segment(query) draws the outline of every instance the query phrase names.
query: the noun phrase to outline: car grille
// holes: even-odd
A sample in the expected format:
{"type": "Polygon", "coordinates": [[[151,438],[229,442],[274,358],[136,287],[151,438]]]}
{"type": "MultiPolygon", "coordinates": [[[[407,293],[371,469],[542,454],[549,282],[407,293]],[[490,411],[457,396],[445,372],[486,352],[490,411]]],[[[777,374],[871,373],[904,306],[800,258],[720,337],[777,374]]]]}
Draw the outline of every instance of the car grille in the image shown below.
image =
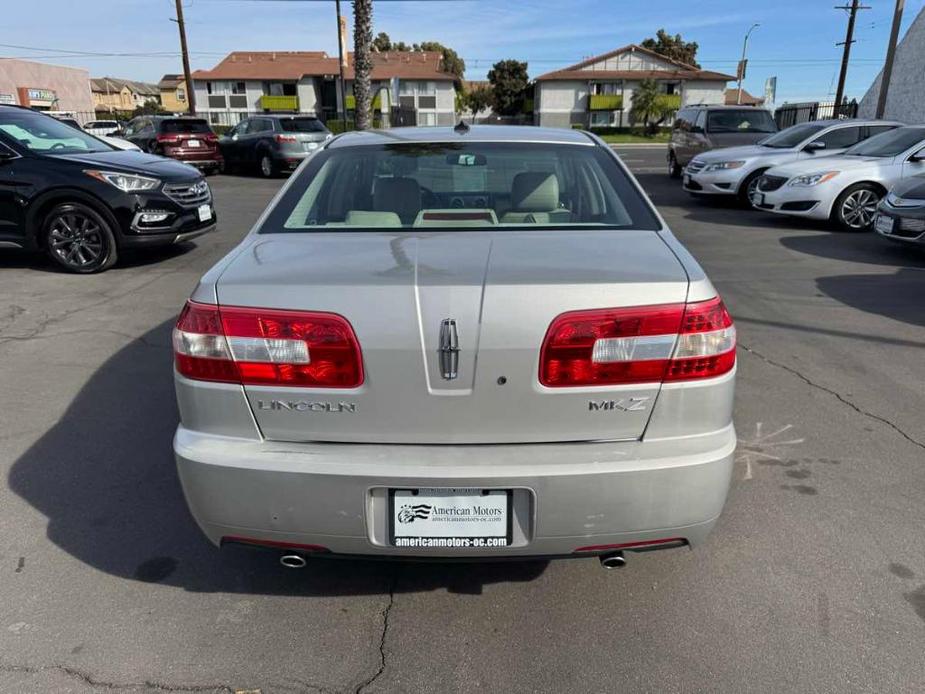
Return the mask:
{"type": "Polygon", "coordinates": [[[687,173],[696,173],[700,171],[704,168],[705,164],[703,162],[696,160],[692,160],[687,167],[687,173]]]}
{"type": "Polygon", "coordinates": [[[763,175],[758,182],[758,191],[769,192],[775,191],[782,187],[787,180],[786,177],[767,175],[763,175]]]}
{"type": "Polygon", "coordinates": [[[916,238],[925,232],[925,219],[907,218],[900,218],[898,229],[894,230],[894,235],[906,238],[916,238]]]}
{"type": "Polygon", "coordinates": [[[165,195],[175,202],[185,207],[195,207],[199,205],[207,203],[211,200],[211,193],[208,184],[203,179],[193,184],[171,184],[165,185],[163,191],[165,195]]]}

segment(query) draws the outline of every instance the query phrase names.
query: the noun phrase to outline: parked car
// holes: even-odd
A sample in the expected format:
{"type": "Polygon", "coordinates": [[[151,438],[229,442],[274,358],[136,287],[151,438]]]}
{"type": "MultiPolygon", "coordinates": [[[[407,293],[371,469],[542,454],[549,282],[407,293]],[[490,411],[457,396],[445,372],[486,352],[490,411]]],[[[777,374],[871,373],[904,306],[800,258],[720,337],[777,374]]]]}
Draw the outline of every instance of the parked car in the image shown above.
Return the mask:
{"type": "Polygon", "coordinates": [[[223,158],[218,146],[218,139],[206,120],[200,118],[155,116],[140,116],[130,121],[122,132],[122,137],[135,144],[145,152],[166,156],[193,165],[208,174],[215,173],[223,167],[223,158]]]}
{"type": "Polygon", "coordinates": [[[264,177],[272,177],[284,170],[293,170],[323,142],[333,136],[318,118],[310,116],[276,115],[267,114],[244,119],[218,141],[228,170],[239,167],[258,170],[264,177]]]}
{"type": "Polygon", "coordinates": [[[875,231],[882,236],[893,241],[912,245],[925,246],[925,178],[914,177],[897,184],[880,203],[874,225],[875,231]]]}
{"type": "Polygon", "coordinates": [[[775,213],[830,221],[847,230],[862,231],[871,228],[880,201],[891,187],[909,177],[925,174],[925,126],[906,126],[876,135],[846,150],[843,154],[817,160],[805,160],[769,169],[759,180],[752,198],[753,207],[775,213]]]}
{"type": "Polygon", "coordinates": [[[16,106],[0,105],[0,247],[42,250],[60,267],[75,273],[99,272],[113,266],[121,250],[171,244],[193,238],[216,228],[210,189],[196,168],[144,153],[117,150],[94,136],[38,112],[16,106]]]}
{"type": "Polygon", "coordinates": [[[682,170],[696,156],[713,149],[754,144],[778,131],[778,127],[769,111],[761,108],[736,106],[703,105],[685,107],[679,110],[675,118],[670,137],[667,156],[669,175],[674,178],[680,177],[682,170]]]}
{"type": "MultiPolygon", "coordinates": [[[[128,141],[120,137],[108,136],[96,134],[94,136],[111,146],[117,149],[132,151],[141,151],[139,147],[128,141]]],[[[64,117],[59,117],[58,120],[72,127],[83,130],[77,121],[72,118],[64,117]]]]}
{"type": "Polygon", "coordinates": [[[459,125],[455,128],[413,128],[346,134],[328,141],[304,163],[235,251],[204,275],[179,317],[174,334],[175,382],[181,419],[173,444],[186,500],[201,529],[214,544],[244,543],[281,549],[285,564],[300,565],[309,553],[420,557],[600,555],[606,567],[623,563],[622,551],[661,549],[702,543],[725,505],[736,442],[732,418],[736,331],[715,289],[609,146],[592,134],[562,129],[459,125]]]}
{"type": "Polygon", "coordinates": [[[713,196],[737,196],[744,202],[748,201],[760,176],[769,168],[800,160],[813,159],[840,153],[869,137],[902,126],[899,122],[852,120],[822,120],[792,126],[768,137],[755,145],[717,149],[696,156],[683,171],[683,188],[694,195],[713,196]]]}
{"type": "Polygon", "coordinates": [[[83,129],[91,134],[96,135],[110,136],[117,132],[121,129],[119,122],[115,120],[98,120],[96,121],[89,121],[83,125],[83,129]]]}

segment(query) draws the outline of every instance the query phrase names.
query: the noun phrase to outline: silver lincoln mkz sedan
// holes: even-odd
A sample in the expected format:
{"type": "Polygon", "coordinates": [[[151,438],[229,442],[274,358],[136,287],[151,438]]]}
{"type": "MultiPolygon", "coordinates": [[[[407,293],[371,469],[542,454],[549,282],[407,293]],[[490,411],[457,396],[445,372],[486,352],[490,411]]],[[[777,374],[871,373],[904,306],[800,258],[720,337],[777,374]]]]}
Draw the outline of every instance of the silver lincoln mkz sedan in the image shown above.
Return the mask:
{"type": "Polygon", "coordinates": [[[181,314],[174,333],[176,390],[182,419],[173,443],[183,488],[193,515],[210,541],[276,547],[290,565],[313,553],[418,557],[463,557],[599,555],[606,567],[623,564],[622,551],[678,547],[703,542],[724,507],[736,441],[732,420],[736,337],[731,318],[703,270],[675,238],[618,157],[598,138],[575,130],[457,126],[348,134],[332,139],[298,169],[240,245],[205,274],[181,314]]]}

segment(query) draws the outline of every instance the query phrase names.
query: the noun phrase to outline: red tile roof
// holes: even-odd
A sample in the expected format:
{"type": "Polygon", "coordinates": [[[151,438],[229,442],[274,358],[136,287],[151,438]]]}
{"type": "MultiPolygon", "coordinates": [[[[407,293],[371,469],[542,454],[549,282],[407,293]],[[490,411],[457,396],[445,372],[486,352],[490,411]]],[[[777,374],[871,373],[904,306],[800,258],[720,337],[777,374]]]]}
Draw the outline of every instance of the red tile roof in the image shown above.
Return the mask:
{"type": "MultiPolygon", "coordinates": [[[[211,70],[198,70],[191,73],[194,80],[297,80],[305,76],[339,75],[339,59],[318,51],[278,51],[274,52],[234,52],[230,54],[211,70]]],[[[455,76],[442,70],[442,55],[438,52],[373,52],[371,56],[373,64],[371,79],[382,80],[393,78],[445,81],[455,80],[455,76]]],[[[348,55],[348,67],[345,71],[345,78],[353,79],[353,53],[348,55]]]]}
{"type": "MultiPolygon", "coordinates": [[[[753,95],[743,89],[742,92],[741,105],[759,106],[764,104],[764,99],[753,95]]],[[[737,105],[737,88],[732,88],[725,91],[725,101],[726,105],[737,105]]]]}
{"type": "Polygon", "coordinates": [[[630,44],[561,69],[544,74],[536,78],[537,81],[606,79],[662,79],[726,81],[735,79],[732,75],[700,69],[685,63],[677,61],[635,44],[630,44]],[[599,70],[590,68],[595,64],[624,52],[639,52],[664,62],[674,69],[656,70],[599,70]]]}

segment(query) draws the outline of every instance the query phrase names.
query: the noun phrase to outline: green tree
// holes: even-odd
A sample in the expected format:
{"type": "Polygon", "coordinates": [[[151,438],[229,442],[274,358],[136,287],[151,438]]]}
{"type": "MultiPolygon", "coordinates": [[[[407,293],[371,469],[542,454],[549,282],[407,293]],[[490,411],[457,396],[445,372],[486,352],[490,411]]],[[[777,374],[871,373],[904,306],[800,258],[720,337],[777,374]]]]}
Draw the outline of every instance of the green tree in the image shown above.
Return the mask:
{"type": "Polygon", "coordinates": [[[456,76],[455,87],[458,92],[462,92],[462,81],[465,70],[465,63],[455,50],[435,41],[426,41],[409,45],[401,41],[393,43],[387,33],[381,31],[372,42],[373,51],[382,52],[392,51],[403,52],[436,52],[442,54],[441,66],[444,71],[456,76]]]}
{"type": "Polygon", "coordinates": [[[495,111],[502,115],[515,115],[521,112],[523,107],[529,82],[527,67],[527,63],[514,60],[503,60],[494,64],[488,75],[488,79],[491,85],[493,99],[492,104],[495,111]]]}
{"type": "Polygon", "coordinates": [[[371,46],[373,51],[380,52],[387,52],[393,50],[391,41],[389,35],[384,32],[379,32],[373,40],[371,46]]]}
{"type": "Polygon", "coordinates": [[[641,81],[633,93],[630,119],[633,124],[642,124],[647,135],[654,136],[659,126],[677,110],[680,100],[676,95],[660,94],[658,83],[652,79],[646,79],[641,81]]]}
{"type": "Polygon", "coordinates": [[[699,45],[695,42],[685,42],[679,33],[672,36],[663,29],[658,29],[655,38],[647,38],[641,42],[641,46],[673,60],[678,61],[699,68],[700,66],[696,61],[696,55],[699,45]]]}
{"type": "Polygon", "coordinates": [[[355,99],[355,121],[357,130],[369,129],[371,99],[370,75],[372,68],[371,54],[372,34],[372,0],[353,0],[354,20],[354,83],[353,88],[355,99]]]}
{"type": "Polygon", "coordinates": [[[480,85],[469,91],[464,93],[463,104],[468,110],[475,114],[492,107],[494,100],[494,95],[493,90],[490,86],[480,85]]]}

